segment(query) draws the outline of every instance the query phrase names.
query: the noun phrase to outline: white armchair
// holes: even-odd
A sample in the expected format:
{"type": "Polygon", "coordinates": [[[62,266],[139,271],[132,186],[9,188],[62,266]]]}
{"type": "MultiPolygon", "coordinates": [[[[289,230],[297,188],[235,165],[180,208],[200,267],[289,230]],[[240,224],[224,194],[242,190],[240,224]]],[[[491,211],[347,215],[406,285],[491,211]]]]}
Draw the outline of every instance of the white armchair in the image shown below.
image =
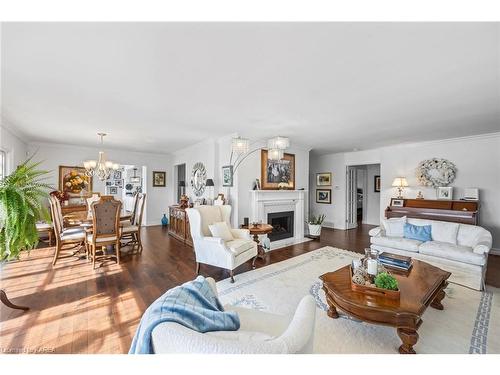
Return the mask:
{"type": "Polygon", "coordinates": [[[230,229],[234,240],[226,241],[220,238],[214,237],[213,238],[209,229],[209,225],[225,221],[230,227],[230,222],[231,206],[227,205],[221,206],[202,206],[186,209],[189,220],[191,235],[193,242],[196,258],[196,273],[199,273],[200,263],[206,264],[230,270],[231,282],[234,282],[234,277],[233,270],[237,267],[250,259],[254,258],[252,265],[253,267],[257,254],[257,244],[252,240],[249,230],[245,229],[230,229]]]}
{"type": "MultiPolygon", "coordinates": [[[[251,309],[237,307],[229,305],[223,306],[226,311],[230,310],[238,312],[240,320],[240,329],[236,331],[219,331],[200,333],[174,322],[165,322],[158,325],[152,332],[152,342],[155,354],[170,353],[199,353],[222,354],[274,354],[313,353],[313,348],[316,307],[314,299],[308,295],[300,301],[292,318],[251,309]]],[[[207,278],[211,285],[217,295],[215,280],[207,278]]]]}

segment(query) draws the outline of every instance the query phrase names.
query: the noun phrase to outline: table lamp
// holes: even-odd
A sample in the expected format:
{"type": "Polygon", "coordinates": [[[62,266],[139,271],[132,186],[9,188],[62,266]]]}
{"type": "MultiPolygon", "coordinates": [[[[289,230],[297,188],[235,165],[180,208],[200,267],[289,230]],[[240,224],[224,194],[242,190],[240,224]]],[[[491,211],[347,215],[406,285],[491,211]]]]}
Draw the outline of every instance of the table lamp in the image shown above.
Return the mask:
{"type": "Polygon", "coordinates": [[[407,181],[405,177],[396,177],[393,181],[392,186],[397,188],[398,190],[398,199],[403,199],[403,195],[402,194],[403,192],[403,188],[409,186],[407,181]]]}

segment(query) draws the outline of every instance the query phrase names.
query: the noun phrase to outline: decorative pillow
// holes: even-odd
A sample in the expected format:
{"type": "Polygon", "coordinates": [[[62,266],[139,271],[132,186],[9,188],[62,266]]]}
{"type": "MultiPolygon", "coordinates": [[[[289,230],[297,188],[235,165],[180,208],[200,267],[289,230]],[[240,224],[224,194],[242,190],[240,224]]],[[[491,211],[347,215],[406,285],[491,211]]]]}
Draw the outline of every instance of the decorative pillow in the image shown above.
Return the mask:
{"type": "Polygon", "coordinates": [[[431,223],[432,227],[432,240],[435,241],[450,243],[456,245],[457,243],[457,238],[459,227],[459,223],[444,222],[438,221],[434,221],[431,223]]]}
{"type": "Polygon", "coordinates": [[[221,238],[225,242],[234,240],[234,238],[232,235],[230,228],[227,223],[225,221],[221,222],[217,222],[212,224],[208,226],[211,233],[213,237],[217,238],[221,238]]]}
{"type": "Polygon", "coordinates": [[[387,219],[382,220],[382,224],[384,228],[385,232],[385,235],[389,237],[404,237],[404,224],[405,226],[407,219],[405,215],[404,217],[387,219]]]}
{"type": "Polygon", "coordinates": [[[423,242],[432,241],[432,226],[430,225],[419,226],[407,223],[404,226],[404,237],[410,239],[418,240],[423,242]]]}

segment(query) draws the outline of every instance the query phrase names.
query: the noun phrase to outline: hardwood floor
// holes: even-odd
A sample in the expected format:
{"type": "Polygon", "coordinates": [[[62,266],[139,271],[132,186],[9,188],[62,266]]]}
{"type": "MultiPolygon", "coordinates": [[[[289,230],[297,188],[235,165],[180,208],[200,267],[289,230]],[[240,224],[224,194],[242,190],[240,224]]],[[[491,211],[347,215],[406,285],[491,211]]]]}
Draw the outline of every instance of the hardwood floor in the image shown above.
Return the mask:
{"type": "MultiPolygon", "coordinates": [[[[109,263],[94,271],[89,263],[74,257],[62,259],[52,268],[53,248],[43,248],[34,250],[19,261],[5,265],[1,274],[1,287],[5,288],[14,303],[29,306],[30,310],[25,312],[0,305],[0,353],[126,353],[142,313],[153,301],[168,289],[194,278],[195,274],[195,264],[193,250],[167,235],[167,229],[159,226],[144,228],[142,234],[144,249],[143,254],[123,256],[121,265],[109,263]]],[[[368,230],[373,226],[363,225],[357,229],[346,231],[324,229],[320,241],[316,240],[273,251],[267,255],[266,260],[257,260],[257,268],[274,263],[329,245],[358,252],[369,246],[368,230]]],[[[489,284],[500,286],[500,256],[490,256],[487,280],[489,284]]],[[[202,264],[200,272],[206,276],[211,276],[218,280],[228,277],[227,272],[202,264]]],[[[238,274],[252,269],[249,262],[237,268],[235,278],[238,283],[238,274]]]]}

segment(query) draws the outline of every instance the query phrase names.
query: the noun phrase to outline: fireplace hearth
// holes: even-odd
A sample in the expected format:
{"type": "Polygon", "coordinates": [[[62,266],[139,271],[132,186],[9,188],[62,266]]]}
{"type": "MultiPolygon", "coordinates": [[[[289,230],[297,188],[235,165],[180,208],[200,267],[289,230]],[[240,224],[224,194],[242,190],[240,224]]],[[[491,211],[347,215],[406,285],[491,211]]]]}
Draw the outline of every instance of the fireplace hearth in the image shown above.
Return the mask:
{"type": "Polygon", "coordinates": [[[267,222],[273,227],[273,231],[267,235],[271,242],[285,239],[294,237],[294,211],[287,211],[283,212],[268,213],[267,222]]]}

